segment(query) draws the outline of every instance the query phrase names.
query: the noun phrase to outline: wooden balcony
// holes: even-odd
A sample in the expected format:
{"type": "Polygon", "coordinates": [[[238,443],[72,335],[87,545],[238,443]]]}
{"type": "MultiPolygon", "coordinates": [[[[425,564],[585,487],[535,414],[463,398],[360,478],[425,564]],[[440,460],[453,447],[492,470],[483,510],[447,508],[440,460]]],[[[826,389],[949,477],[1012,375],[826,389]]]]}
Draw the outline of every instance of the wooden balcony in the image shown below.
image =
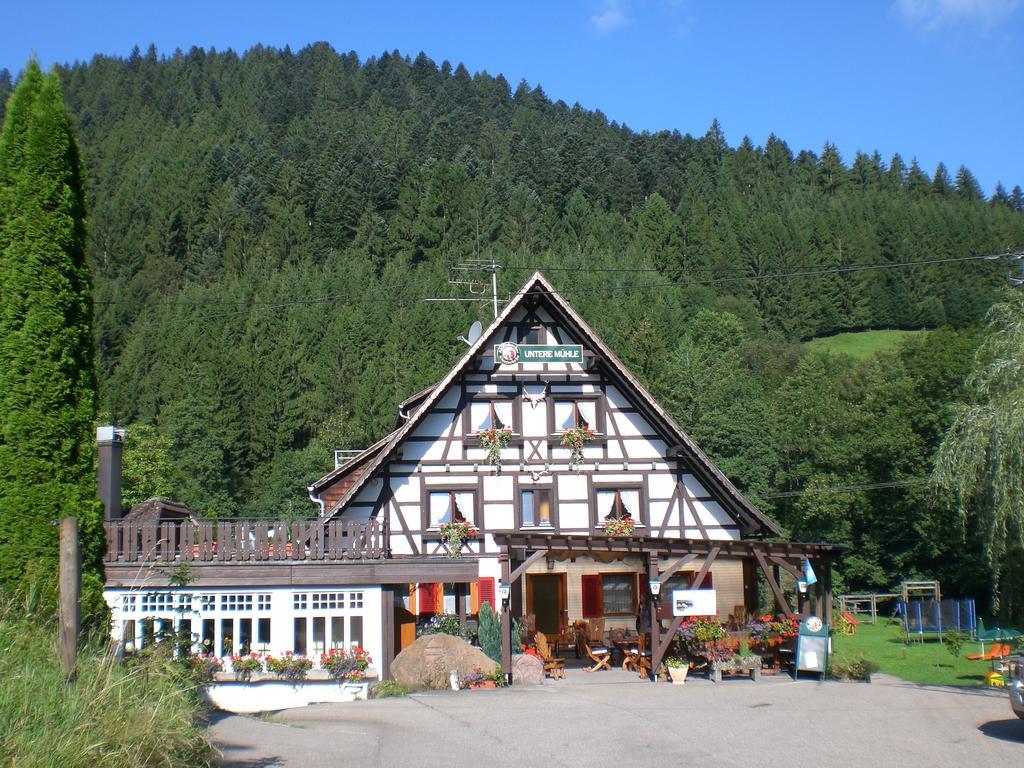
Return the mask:
{"type": "Polygon", "coordinates": [[[386,557],[382,525],[373,519],[367,524],[314,521],[283,522],[265,521],[235,521],[197,524],[190,521],[154,523],[108,522],[104,523],[107,543],[106,563],[135,563],[182,562],[217,563],[376,560],[386,557]]]}

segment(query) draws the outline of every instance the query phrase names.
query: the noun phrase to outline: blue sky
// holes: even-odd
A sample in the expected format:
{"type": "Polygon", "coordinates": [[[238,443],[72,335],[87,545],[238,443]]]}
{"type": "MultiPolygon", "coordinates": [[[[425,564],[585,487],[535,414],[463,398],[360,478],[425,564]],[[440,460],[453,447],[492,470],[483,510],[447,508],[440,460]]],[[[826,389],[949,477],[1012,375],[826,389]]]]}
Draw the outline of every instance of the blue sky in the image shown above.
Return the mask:
{"type": "Polygon", "coordinates": [[[953,174],[961,163],[970,167],[989,194],[997,181],[1024,185],[1024,74],[1024,0],[860,0],[804,2],[735,2],[704,0],[582,0],[570,2],[298,2],[102,2],[17,3],[0,12],[0,66],[17,72],[33,51],[43,65],[89,59],[94,53],[127,55],[135,43],[144,49],[152,42],[162,54],[196,45],[242,51],[256,43],[297,48],[320,39],[365,58],[393,48],[414,55],[422,49],[436,61],[448,60],[543,87],[549,96],[597,110],[636,129],[675,129],[700,135],[717,116],[733,146],[746,134],[759,145],[774,131],[795,150],[835,143],[849,164],[858,149],[917,158],[930,174],[941,159],[953,174]]]}

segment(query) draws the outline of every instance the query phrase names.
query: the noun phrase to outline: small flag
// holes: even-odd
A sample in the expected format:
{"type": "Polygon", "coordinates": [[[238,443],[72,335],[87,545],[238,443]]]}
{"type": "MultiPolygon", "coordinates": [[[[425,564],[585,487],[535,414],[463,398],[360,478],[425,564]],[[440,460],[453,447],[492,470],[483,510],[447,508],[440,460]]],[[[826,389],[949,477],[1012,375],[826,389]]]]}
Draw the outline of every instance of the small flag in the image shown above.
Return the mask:
{"type": "Polygon", "coordinates": [[[804,572],[807,585],[811,585],[817,582],[817,578],[808,558],[804,560],[804,572]]]}

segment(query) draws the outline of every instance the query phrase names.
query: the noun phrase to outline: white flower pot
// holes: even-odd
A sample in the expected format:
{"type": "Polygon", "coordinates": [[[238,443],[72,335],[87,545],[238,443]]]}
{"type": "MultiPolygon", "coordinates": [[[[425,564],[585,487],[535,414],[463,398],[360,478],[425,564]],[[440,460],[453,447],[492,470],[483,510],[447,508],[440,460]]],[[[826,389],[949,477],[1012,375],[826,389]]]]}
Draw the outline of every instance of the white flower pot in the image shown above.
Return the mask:
{"type": "Polygon", "coordinates": [[[667,667],[671,680],[673,684],[684,684],[688,673],[689,667],[688,666],[676,667],[667,667]]]}

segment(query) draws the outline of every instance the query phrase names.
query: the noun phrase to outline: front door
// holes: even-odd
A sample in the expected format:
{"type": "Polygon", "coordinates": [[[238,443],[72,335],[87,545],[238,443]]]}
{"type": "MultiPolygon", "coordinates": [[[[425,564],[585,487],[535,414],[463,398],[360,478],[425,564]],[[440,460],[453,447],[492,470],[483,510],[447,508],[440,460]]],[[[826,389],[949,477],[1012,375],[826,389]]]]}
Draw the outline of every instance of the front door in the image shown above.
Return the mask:
{"type": "Polygon", "coordinates": [[[565,574],[527,574],[527,612],[536,615],[536,630],[553,637],[560,634],[566,611],[566,581],[565,574]]]}

